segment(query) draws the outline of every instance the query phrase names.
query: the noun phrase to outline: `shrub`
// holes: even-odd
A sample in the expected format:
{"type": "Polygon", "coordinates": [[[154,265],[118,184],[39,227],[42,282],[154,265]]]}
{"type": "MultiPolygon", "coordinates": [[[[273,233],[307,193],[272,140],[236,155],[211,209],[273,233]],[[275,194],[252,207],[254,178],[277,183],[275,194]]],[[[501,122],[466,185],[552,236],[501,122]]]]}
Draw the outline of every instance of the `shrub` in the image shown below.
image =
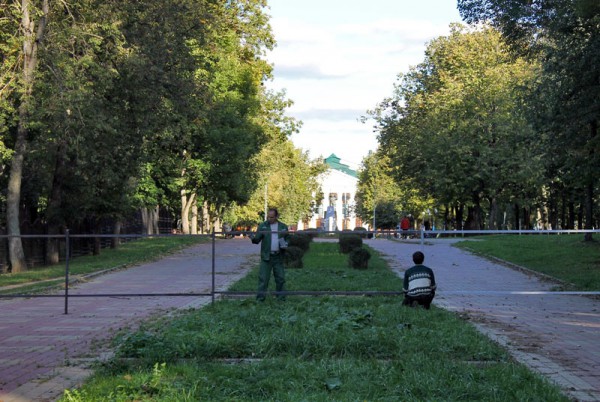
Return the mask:
{"type": "Polygon", "coordinates": [[[290,245],[285,251],[283,256],[284,262],[285,267],[290,268],[303,268],[303,261],[302,259],[304,254],[304,250],[299,247],[290,245]]]}
{"type": "Polygon", "coordinates": [[[314,228],[311,228],[304,230],[296,232],[296,233],[300,233],[308,235],[311,239],[311,242],[315,238],[319,236],[319,229],[314,228]]]}
{"type": "Polygon", "coordinates": [[[355,227],[354,230],[355,233],[359,234],[362,239],[367,238],[367,229],[363,227],[355,227]]]}
{"type": "Polygon", "coordinates": [[[301,248],[305,252],[309,251],[310,243],[312,240],[310,236],[306,233],[301,232],[297,232],[291,235],[290,234],[288,241],[288,245],[301,248]]]}
{"type": "Polygon", "coordinates": [[[368,262],[371,256],[370,252],[368,250],[361,247],[362,248],[356,248],[351,251],[349,255],[348,263],[350,267],[358,269],[368,269],[368,262]]]}
{"type": "Polygon", "coordinates": [[[341,233],[339,239],[339,247],[340,253],[346,254],[350,253],[354,249],[362,247],[362,239],[359,234],[349,233],[341,233]]]}

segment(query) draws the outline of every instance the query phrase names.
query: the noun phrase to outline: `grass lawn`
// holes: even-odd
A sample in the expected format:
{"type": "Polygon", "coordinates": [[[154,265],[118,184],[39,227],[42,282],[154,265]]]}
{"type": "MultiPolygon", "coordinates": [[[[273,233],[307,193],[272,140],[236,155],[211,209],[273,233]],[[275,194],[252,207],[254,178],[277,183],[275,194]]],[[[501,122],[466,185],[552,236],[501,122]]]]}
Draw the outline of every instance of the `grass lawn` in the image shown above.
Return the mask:
{"type": "Polygon", "coordinates": [[[478,241],[467,241],[456,244],[457,246],[480,254],[496,257],[553,277],[566,283],[568,289],[588,291],[600,291],[600,241],[584,242],[582,234],[562,234],[560,235],[494,235],[477,237],[478,241]]]}
{"type": "MultiPolygon", "coordinates": [[[[182,249],[196,243],[210,241],[207,237],[185,236],[176,236],[174,237],[163,237],[143,238],[125,243],[115,249],[102,249],[100,255],[83,256],[71,259],[69,263],[69,270],[71,276],[84,275],[109,269],[122,268],[136,264],[157,259],[165,255],[182,249]]],[[[24,272],[12,274],[0,274],[0,287],[29,284],[12,289],[0,289],[0,294],[24,294],[41,290],[46,290],[54,285],[63,285],[65,274],[65,262],[53,266],[34,268],[24,272]]]]}
{"type": "MultiPolygon", "coordinates": [[[[425,400],[568,401],[557,388],[511,359],[506,351],[453,314],[434,306],[429,310],[401,307],[401,297],[331,297],[289,296],[286,302],[278,302],[272,297],[262,304],[252,298],[220,300],[202,309],[188,311],[145,324],[135,333],[123,333],[115,338],[116,358],[96,368],[96,373],[81,389],[66,391],[63,401],[311,401],[421,401],[425,400]]],[[[304,261],[304,269],[287,269],[288,290],[399,290],[402,282],[374,251],[367,270],[355,270],[347,266],[347,257],[337,253],[337,243],[313,243],[304,261]]],[[[231,290],[252,291],[256,289],[256,270],[232,286],[231,290]]]]}

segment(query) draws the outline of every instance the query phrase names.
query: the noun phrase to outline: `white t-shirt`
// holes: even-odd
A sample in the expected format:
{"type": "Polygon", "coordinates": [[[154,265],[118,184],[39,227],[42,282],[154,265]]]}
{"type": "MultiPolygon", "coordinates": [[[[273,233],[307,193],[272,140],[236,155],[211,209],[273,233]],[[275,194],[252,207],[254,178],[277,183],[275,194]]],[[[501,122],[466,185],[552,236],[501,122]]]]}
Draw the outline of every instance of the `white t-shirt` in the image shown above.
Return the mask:
{"type": "Polygon", "coordinates": [[[271,231],[272,232],[271,237],[271,252],[275,252],[279,251],[279,237],[277,232],[278,230],[278,223],[275,223],[270,225],[271,231]]]}

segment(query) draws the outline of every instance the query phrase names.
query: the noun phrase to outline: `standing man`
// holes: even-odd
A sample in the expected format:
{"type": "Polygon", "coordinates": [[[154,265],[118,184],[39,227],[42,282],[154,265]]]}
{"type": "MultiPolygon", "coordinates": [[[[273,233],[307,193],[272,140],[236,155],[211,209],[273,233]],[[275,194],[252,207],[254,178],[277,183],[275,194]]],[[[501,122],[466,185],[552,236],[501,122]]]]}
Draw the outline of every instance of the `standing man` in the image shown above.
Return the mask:
{"type": "MultiPolygon", "coordinates": [[[[264,302],[270,279],[271,271],[273,271],[277,292],[284,292],[285,276],[283,261],[283,250],[287,248],[288,232],[288,227],[283,223],[278,221],[279,214],[277,208],[270,208],[267,213],[267,220],[259,225],[256,235],[251,236],[252,243],[257,244],[262,242],[261,247],[261,257],[259,273],[257,300],[264,302]]],[[[285,300],[285,295],[278,293],[277,298],[281,301],[285,300]]]]}
{"type": "Polygon", "coordinates": [[[404,272],[403,291],[405,295],[402,305],[414,307],[421,305],[428,310],[435,295],[436,285],[434,274],[430,268],[423,265],[424,259],[424,254],[418,250],[413,255],[414,266],[404,272]]]}

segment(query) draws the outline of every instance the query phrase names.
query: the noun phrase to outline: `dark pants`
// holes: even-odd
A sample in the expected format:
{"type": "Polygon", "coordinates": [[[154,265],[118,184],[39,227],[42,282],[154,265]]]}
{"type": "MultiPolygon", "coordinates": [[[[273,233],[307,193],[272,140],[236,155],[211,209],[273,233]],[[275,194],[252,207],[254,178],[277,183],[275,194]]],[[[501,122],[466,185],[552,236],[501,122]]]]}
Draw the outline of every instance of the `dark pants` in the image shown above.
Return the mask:
{"type": "MultiPolygon", "coordinates": [[[[283,292],[285,283],[285,275],[283,261],[283,257],[281,253],[276,254],[271,254],[269,260],[267,261],[261,259],[259,271],[258,287],[257,300],[264,302],[270,279],[271,273],[272,270],[275,280],[277,292],[283,292]]],[[[280,300],[285,300],[285,295],[278,294],[277,297],[280,300]]]]}
{"type": "Polygon", "coordinates": [[[413,297],[406,295],[403,301],[402,305],[406,306],[415,307],[416,305],[420,305],[424,307],[426,309],[430,309],[430,305],[435,295],[434,293],[430,295],[425,295],[414,297],[413,297]]]}

